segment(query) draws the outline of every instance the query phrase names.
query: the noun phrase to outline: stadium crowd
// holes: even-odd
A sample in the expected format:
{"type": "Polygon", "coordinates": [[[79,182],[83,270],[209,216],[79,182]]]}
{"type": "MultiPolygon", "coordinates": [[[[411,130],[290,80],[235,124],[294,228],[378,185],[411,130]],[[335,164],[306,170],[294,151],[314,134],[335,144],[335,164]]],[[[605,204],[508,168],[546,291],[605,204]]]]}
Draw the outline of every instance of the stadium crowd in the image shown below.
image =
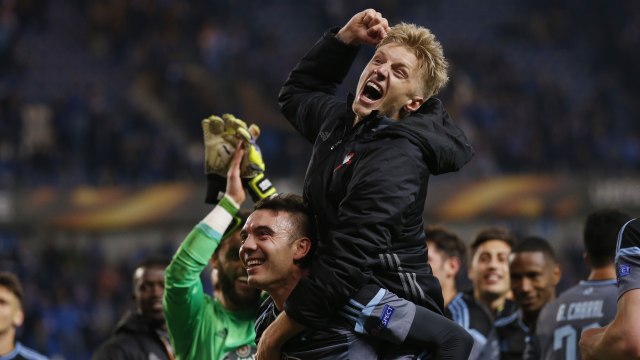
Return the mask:
{"type": "MultiPolygon", "coordinates": [[[[2,1],[0,29],[0,184],[7,186],[50,184],[69,186],[81,184],[143,184],[167,180],[199,180],[201,165],[197,120],[214,113],[231,112],[263,126],[262,147],[275,177],[302,173],[307,148],[284,123],[276,108],[276,94],[290,67],[316,33],[340,22],[355,10],[365,6],[364,2],[319,1],[300,3],[290,0],[271,1],[267,3],[215,1],[72,1],[57,5],[45,0],[2,1]]],[[[640,161],[639,116],[636,62],[640,59],[637,3],[628,0],[603,10],[597,1],[579,2],[529,1],[515,5],[505,0],[480,8],[471,1],[440,4],[430,1],[416,5],[408,1],[372,1],[365,5],[381,9],[393,21],[400,19],[428,25],[443,39],[452,67],[452,81],[441,97],[456,121],[466,130],[478,152],[475,165],[486,174],[534,171],[588,172],[636,170],[640,161]]]]}

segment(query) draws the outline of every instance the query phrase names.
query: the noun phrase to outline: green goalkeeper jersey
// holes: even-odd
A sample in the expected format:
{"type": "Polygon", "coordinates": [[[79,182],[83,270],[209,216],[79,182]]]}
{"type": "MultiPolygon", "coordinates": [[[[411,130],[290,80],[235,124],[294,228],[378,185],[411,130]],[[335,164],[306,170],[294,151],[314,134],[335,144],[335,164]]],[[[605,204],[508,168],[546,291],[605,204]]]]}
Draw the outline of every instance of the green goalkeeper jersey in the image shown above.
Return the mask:
{"type": "MultiPolygon", "coordinates": [[[[200,275],[220,242],[223,231],[218,231],[205,223],[201,222],[190,232],[174,256],[165,273],[164,312],[177,359],[254,359],[255,349],[255,334],[254,325],[256,314],[255,310],[232,312],[226,309],[213,297],[204,293],[200,275]]],[[[219,211],[223,209],[218,205],[215,210],[219,211]]]]}

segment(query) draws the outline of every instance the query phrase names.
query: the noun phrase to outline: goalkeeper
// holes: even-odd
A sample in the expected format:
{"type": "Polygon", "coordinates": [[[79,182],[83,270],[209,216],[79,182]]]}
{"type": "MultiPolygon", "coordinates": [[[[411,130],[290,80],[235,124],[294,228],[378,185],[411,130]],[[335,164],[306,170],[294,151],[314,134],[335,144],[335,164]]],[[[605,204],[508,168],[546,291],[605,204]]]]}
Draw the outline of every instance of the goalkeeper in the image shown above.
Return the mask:
{"type": "Polygon", "coordinates": [[[222,118],[214,116],[202,121],[205,145],[205,170],[209,183],[207,201],[218,205],[188,234],[165,271],[165,293],[163,301],[165,316],[177,359],[253,359],[256,350],[254,325],[260,300],[260,290],[248,287],[246,273],[238,255],[241,241],[237,230],[243,222],[236,214],[245,197],[239,174],[254,200],[276,192],[264,176],[264,166],[259,149],[254,142],[260,134],[257,126],[247,127],[245,123],[226,113],[222,118]],[[200,276],[209,261],[217,275],[214,297],[204,293],[200,276]],[[227,172],[230,180],[227,187],[227,172]]]}

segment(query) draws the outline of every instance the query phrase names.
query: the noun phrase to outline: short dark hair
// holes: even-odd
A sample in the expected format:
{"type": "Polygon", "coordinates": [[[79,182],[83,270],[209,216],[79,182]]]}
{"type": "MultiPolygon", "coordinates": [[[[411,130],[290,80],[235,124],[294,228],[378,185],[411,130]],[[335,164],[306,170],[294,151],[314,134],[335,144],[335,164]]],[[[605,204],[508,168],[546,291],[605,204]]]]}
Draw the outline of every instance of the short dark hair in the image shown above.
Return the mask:
{"type": "Polygon", "coordinates": [[[134,289],[135,294],[136,273],[138,268],[156,268],[165,269],[169,265],[170,261],[166,256],[159,254],[154,254],[146,257],[142,260],[134,267],[132,275],[132,285],[134,289]]]}
{"type": "Polygon", "coordinates": [[[14,294],[18,300],[21,308],[23,306],[23,302],[24,294],[22,286],[17,276],[10,272],[6,271],[0,271],[0,286],[4,287],[14,294]]]}
{"type": "Polygon", "coordinates": [[[512,254],[527,252],[542,252],[545,256],[554,263],[557,263],[557,258],[555,252],[547,240],[539,236],[526,236],[520,241],[512,248],[512,254]]]}
{"type": "Polygon", "coordinates": [[[589,214],[585,220],[583,234],[583,239],[585,251],[589,258],[592,267],[597,268],[606,266],[614,262],[616,250],[618,232],[625,223],[631,219],[630,215],[616,209],[599,209],[589,214]]]}
{"type": "Polygon", "coordinates": [[[426,241],[433,242],[436,248],[448,258],[454,257],[458,257],[463,265],[466,263],[466,245],[458,236],[441,225],[430,225],[425,227],[425,233],[426,241]]]}
{"type": "Polygon", "coordinates": [[[146,257],[138,263],[135,269],[143,267],[146,268],[165,268],[169,265],[170,261],[166,256],[158,254],[154,254],[146,257]]]}
{"type": "Polygon", "coordinates": [[[474,255],[478,248],[484,243],[491,240],[499,240],[504,242],[511,248],[513,248],[514,242],[514,238],[508,228],[495,226],[493,227],[487,227],[480,230],[477,235],[475,239],[471,245],[472,255],[474,255]]]}
{"type": "Polygon", "coordinates": [[[277,212],[282,211],[291,214],[297,232],[289,236],[297,238],[302,237],[308,237],[312,243],[311,251],[302,259],[298,263],[302,266],[308,265],[315,251],[318,236],[315,224],[315,217],[304,200],[300,195],[292,194],[277,194],[261,200],[254,205],[254,211],[261,210],[269,210],[277,212]]]}

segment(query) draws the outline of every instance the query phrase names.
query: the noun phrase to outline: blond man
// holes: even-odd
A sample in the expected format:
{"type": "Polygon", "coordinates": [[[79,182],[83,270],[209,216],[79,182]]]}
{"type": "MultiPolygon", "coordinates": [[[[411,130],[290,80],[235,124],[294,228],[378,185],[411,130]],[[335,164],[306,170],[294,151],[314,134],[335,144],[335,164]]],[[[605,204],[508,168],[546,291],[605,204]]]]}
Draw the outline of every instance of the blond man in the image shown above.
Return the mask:
{"type": "MultiPolygon", "coordinates": [[[[443,300],[439,284],[424,261],[427,257],[422,218],[429,176],[459,170],[471,157],[473,152],[463,132],[453,124],[441,102],[433,97],[447,82],[447,63],[439,43],[428,29],[410,24],[400,24],[390,28],[386,19],[372,8],[354,15],[345,26],[328,31],[295,67],[280,93],[279,102],[285,117],[314,147],[302,193],[314,213],[319,235],[319,246],[308,277],[302,279],[292,291],[284,305],[285,310],[264,333],[259,344],[259,358],[278,358],[280,348],[284,341],[305,327],[322,328],[351,296],[357,300],[348,302],[359,321],[356,330],[383,337],[391,342],[428,344],[436,354],[445,347],[438,335],[429,332],[434,321],[443,319],[443,300]],[[345,102],[336,98],[336,89],[344,78],[363,44],[376,45],[376,51],[362,72],[355,93],[345,102]],[[384,297],[394,293],[416,305],[414,309],[403,312],[404,326],[394,326],[401,316],[393,305],[385,304],[384,297]],[[369,314],[379,315],[379,319],[371,322],[361,320],[369,314]],[[425,343],[424,334],[434,335],[425,343]]],[[[440,334],[452,335],[448,331],[457,332],[459,326],[442,327],[440,334]]]]}

